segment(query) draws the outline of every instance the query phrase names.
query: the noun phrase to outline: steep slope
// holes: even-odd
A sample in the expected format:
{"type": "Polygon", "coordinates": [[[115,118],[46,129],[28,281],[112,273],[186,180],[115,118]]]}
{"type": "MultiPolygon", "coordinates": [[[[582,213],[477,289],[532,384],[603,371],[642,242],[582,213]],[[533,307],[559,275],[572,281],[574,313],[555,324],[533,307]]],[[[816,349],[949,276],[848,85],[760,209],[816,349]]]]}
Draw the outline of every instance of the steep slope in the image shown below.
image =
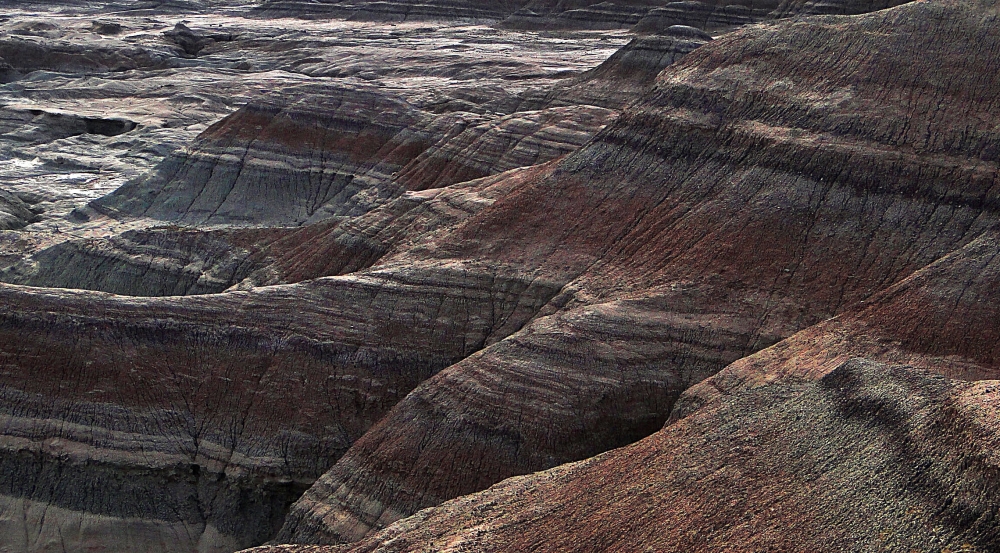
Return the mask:
{"type": "Polygon", "coordinates": [[[1000,486],[997,470],[1000,357],[997,351],[1000,240],[992,229],[974,241],[834,319],[815,325],[757,354],[738,361],[683,394],[666,428],[641,443],[576,464],[506,481],[485,492],[464,497],[405,520],[345,551],[414,551],[435,543],[449,543],[457,551],[520,551],[542,544],[549,551],[643,551],[647,548],[743,550],[747,547],[779,551],[918,550],[991,551],[1000,545],[994,518],[998,507],[990,491],[1000,486]],[[908,366],[881,364],[902,361],[908,366]]]}
{"type": "Polygon", "coordinates": [[[990,22],[993,6],[958,2],[918,3],[859,17],[824,17],[749,27],[699,48],[661,75],[657,88],[583,148],[559,163],[547,177],[521,187],[422,249],[432,255],[493,259],[550,275],[578,276],[522,331],[449,368],[422,384],[371,430],[294,507],[279,539],[314,542],[354,540],[401,517],[505,478],[593,455],[662,424],[682,389],[730,363],[835,314],[975,239],[999,219],[995,194],[998,147],[991,110],[997,75],[990,71],[1000,38],[990,22]],[[659,339],[653,346],[621,337],[648,326],[659,339]]]}
{"type": "MultiPolygon", "coordinates": [[[[422,379],[516,330],[556,293],[563,283],[499,274],[496,268],[468,264],[414,263],[406,267],[227,294],[165,299],[141,299],[88,292],[0,286],[0,358],[5,426],[0,443],[13,475],[0,495],[3,546],[29,551],[59,540],[69,551],[91,546],[172,551],[229,551],[263,542],[275,534],[291,502],[377,420],[422,379]]],[[[419,241],[419,232],[453,224],[480,210],[519,181],[517,174],[474,181],[453,191],[438,189],[413,194],[372,213],[373,238],[389,246],[398,241],[419,241]]],[[[179,234],[195,241],[208,238],[200,231],[176,231],[160,238],[176,242],[179,234]]],[[[233,235],[274,232],[263,230],[216,233],[233,242],[233,235]]],[[[343,263],[356,258],[345,248],[343,263]]]]}
{"type": "MultiPolygon", "coordinates": [[[[646,551],[652,550],[733,551],[993,551],[1000,545],[996,522],[998,481],[996,453],[1000,444],[998,382],[973,383],[951,380],[917,369],[852,360],[815,382],[779,382],[729,397],[716,406],[698,412],[636,444],[588,460],[505,481],[484,492],[457,499],[397,523],[342,552],[402,552],[438,549],[460,552],[489,551],[646,551]]],[[[256,552],[327,551],[292,547],[262,548],[256,552]]]]}
{"type": "MultiPolygon", "coordinates": [[[[648,435],[663,425],[682,391],[733,362],[844,311],[974,240],[1000,222],[995,195],[998,148],[994,100],[1000,77],[992,70],[1000,44],[993,5],[947,0],[914,4],[860,17],[822,17],[747,27],[695,50],[659,76],[657,87],[576,152],[552,162],[441,188],[390,192],[384,178],[438,143],[430,138],[483,124],[480,115],[411,113],[406,105],[380,95],[364,106],[385,106],[383,125],[365,131],[347,110],[340,119],[277,107],[256,119],[253,107],[212,129],[202,146],[222,152],[180,165],[205,177],[169,181],[197,204],[196,209],[155,199],[168,186],[126,187],[111,203],[124,211],[212,222],[216,203],[220,221],[240,221],[263,200],[285,207],[281,216],[306,221],[310,212],[279,190],[270,196],[252,185],[278,156],[297,151],[303,168],[328,149],[336,153],[329,170],[379,176],[373,189],[321,206],[363,216],[299,229],[319,246],[279,260],[263,283],[318,271],[350,274],[302,283],[199,297],[145,299],[1,286],[0,382],[15,420],[2,434],[10,457],[39,459],[11,480],[3,518],[12,525],[6,536],[39,535],[54,542],[65,527],[92,529],[110,546],[129,531],[152,540],[174,533],[178,551],[200,540],[223,549],[259,542],[276,528],[289,498],[332,465],[288,515],[280,538],[316,541],[356,540],[409,514],[511,477],[582,459],[648,435]],[[229,144],[247,146],[268,123],[257,163],[241,176],[229,144]],[[321,138],[346,137],[327,149],[304,143],[312,123],[321,138]],[[376,144],[356,160],[349,155],[359,137],[376,144]],[[204,188],[216,165],[221,186],[204,188]],[[239,192],[227,207],[228,185],[239,192]]],[[[937,403],[965,384],[914,383],[929,400],[904,413],[918,423],[934,415],[937,403]]],[[[762,403],[801,393],[815,418],[831,418],[815,383],[785,383],[762,403]]],[[[822,436],[873,437],[832,423],[822,436]]],[[[756,470],[771,475],[780,457],[767,450],[756,470]]],[[[275,171],[312,187],[304,168],[275,171]]],[[[883,385],[859,372],[861,395],[883,385]]],[[[974,527],[952,535],[992,544],[974,527]]],[[[749,400],[719,417],[746,416],[749,400]]],[[[851,456],[844,471],[872,468],[851,456]]],[[[720,426],[705,409],[705,428],[720,426]]],[[[793,438],[816,429],[801,425],[793,438]]]]}
{"type": "Polygon", "coordinates": [[[1000,329],[1000,234],[993,228],[961,249],[948,255],[868,300],[857,304],[839,316],[804,330],[774,346],[737,362],[685,392],[671,418],[678,419],[739,390],[753,388],[778,379],[819,379],[850,357],[862,357],[886,363],[903,363],[940,373],[950,378],[973,380],[1000,378],[1000,354],[998,336],[1000,329]]]}
{"type": "Polygon", "coordinates": [[[636,37],[595,68],[569,80],[544,89],[531,89],[520,96],[518,108],[523,109],[575,104],[596,105],[618,110],[640,97],[654,84],[656,77],[662,70],[711,40],[711,36],[695,28],[680,26],[671,26],[657,32],[636,37]]]}
{"type": "Polygon", "coordinates": [[[461,115],[433,117],[370,86],[306,85],[286,88],[264,100],[250,104],[206,130],[189,150],[165,159],[152,174],[136,180],[91,204],[98,211],[194,224],[297,224],[337,215],[358,215],[397,191],[388,186],[389,176],[443,136],[463,130],[465,123],[461,115]]]}
{"type": "MultiPolygon", "coordinates": [[[[387,227],[395,240],[407,234],[393,218],[404,216],[409,209],[425,202],[415,196],[404,198],[371,215],[345,220],[339,229],[339,219],[327,219],[301,228],[209,230],[167,228],[61,243],[41,251],[13,267],[0,272],[0,280],[15,284],[96,290],[139,296],[183,295],[221,292],[251,275],[248,284],[256,285],[295,282],[310,278],[336,275],[368,267],[386,252],[391,244],[358,248],[358,234],[373,234],[387,227]]],[[[439,188],[463,182],[462,189],[476,189],[487,184],[469,181],[515,168],[544,163],[564,155],[585,143],[617,113],[612,110],[586,105],[522,112],[472,125],[477,119],[472,113],[450,118],[460,122],[391,176],[370,177],[373,181],[385,177],[380,185],[393,196],[409,190],[439,188]]],[[[99,209],[118,202],[130,207],[136,189],[148,186],[155,195],[150,212],[160,213],[176,197],[175,188],[201,186],[200,198],[210,194],[220,183],[219,171],[198,172],[188,156],[201,155],[199,151],[170,159],[165,165],[181,164],[180,176],[155,175],[95,202],[99,209]]],[[[247,163],[213,153],[203,156],[204,163],[232,162],[237,173],[253,172],[269,186],[276,185],[253,161],[247,163]]],[[[235,133],[248,131],[250,124],[240,114],[231,123],[235,133]]],[[[245,193],[247,202],[260,203],[260,195],[234,191],[230,195],[245,193]]],[[[288,191],[288,203],[303,202],[288,191]]],[[[175,211],[185,221],[191,211],[175,211]]],[[[249,209],[265,210],[269,207],[262,203],[249,209]]],[[[303,161],[310,171],[319,169],[303,161]]],[[[288,178],[289,171],[281,171],[282,178],[288,178]]],[[[244,212],[242,204],[231,208],[244,212]]]]}
{"type": "Polygon", "coordinates": [[[420,154],[394,176],[394,181],[407,190],[422,190],[446,186],[495,174],[512,169],[544,163],[567,154],[580,147],[605,126],[617,113],[611,110],[588,105],[577,105],[568,107],[519,112],[469,128],[454,137],[448,137],[420,154]]]}
{"type": "Polygon", "coordinates": [[[373,273],[245,293],[162,300],[144,300],[92,293],[1,287],[4,307],[0,328],[4,418],[3,455],[10,468],[3,493],[4,546],[18,547],[17,536],[33,535],[39,545],[57,538],[64,528],[81,528],[80,533],[63,536],[71,550],[93,544],[113,548],[159,543],[165,551],[188,551],[203,541],[210,550],[231,550],[261,542],[277,531],[289,502],[392,405],[418,382],[520,324],[555,292],[549,284],[507,282],[499,295],[497,280],[432,266],[406,275],[373,273]]]}
{"type": "Polygon", "coordinates": [[[253,258],[261,243],[289,233],[287,229],[235,231],[202,231],[178,228],[156,228],[142,231],[128,231],[110,238],[74,240],[60,243],[45,249],[10,267],[0,270],[0,281],[21,285],[94,290],[133,296],[160,296],[217,293],[244,279],[258,267],[253,258]]]}
{"type": "Polygon", "coordinates": [[[16,196],[4,190],[0,189],[0,230],[8,230],[22,228],[34,220],[36,215],[31,209],[29,205],[16,196]]]}
{"type": "Polygon", "coordinates": [[[192,147],[163,161],[155,171],[90,204],[99,211],[121,217],[140,216],[192,225],[292,225],[319,221],[334,216],[357,216],[406,190],[438,187],[547,161],[570,152],[597,133],[615,113],[594,106],[575,106],[515,114],[497,119],[460,111],[437,115],[417,108],[395,95],[370,86],[325,85],[296,87],[245,107],[202,133],[192,147]]]}

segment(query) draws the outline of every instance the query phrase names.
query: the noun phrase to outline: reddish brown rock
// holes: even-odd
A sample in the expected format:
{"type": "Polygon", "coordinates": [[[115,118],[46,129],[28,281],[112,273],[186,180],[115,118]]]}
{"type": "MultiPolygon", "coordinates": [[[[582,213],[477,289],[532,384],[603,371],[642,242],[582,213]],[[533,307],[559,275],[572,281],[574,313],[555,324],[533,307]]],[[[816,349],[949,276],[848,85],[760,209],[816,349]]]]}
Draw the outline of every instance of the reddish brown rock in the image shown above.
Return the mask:
{"type": "Polygon", "coordinates": [[[868,300],[859,303],[837,317],[804,330],[772,347],[740,360],[685,392],[671,417],[678,419],[739,390],[750,389],[777,380],[820,379],[849,358],[862,357],[886,363],[904,363],[956,379],[971,380],[998,379],[1000,375],[999,322],[1000,289],[997,285],[1000,274],[1000,246],[997,230],[989,230],[966,246],[942,258],[868,300]]]}
{"type": "Polygon", "coordinates": [[[188,151],[167,159],[148,176],[132,182],[91,205],[103,212],[195,224],[298,224],[337,215],[359,215],[395,193],[388,177],[463,122],[461,115],[433,117],[418,110],[399,99],[370,87],[315,86],[287,89],[265,101],[252,104],[209,128],[188,151]]]}
{"type": "Polygon", "coordinates": [[[492,551],[637,551],[659,550],[776,551],[914,550],[991,551],[1000,545],[996,524],[998,487],[996,453],[1000,437],[997,383],[953,381],[922,370],[853,360],[815,382],[779,382],[728,397],[718,405],[700,411],[638,443],[581,462],[507,480],[485,491],[424,510],[350,547],[331,549],[272,548],[263,551],[409,552],[442,549],[459,552],[492,551]]]}
{"type": "Polygon", "coordinates": [[[425,246],[426,255],[469,257],[575,279],[523,330],[434,376],[400,403],[338,462],[295,507],[280,537],[290,540],[347,540],[448,498],[482,489],[488,482],[578,459],[617,445],[616,436],[636,435],[666,419],[679,390],[692,381],[838,313],[978,237],[998,220],[991,189],[995,187],[997,150],[988,122],[994,74],[983,72],[1000,37],[981,17],[987,8],[958,2],[913,4],[857,18],[820,18],[746,28],[698,49],[661,75],[656,88],[581,150],[561,161],[546,178],[524,185],[425,246]],[[649,324],[659,338],[653,349],[621,337],[649,324]],[[928,64],[917,75],[904,69],[913,58],[928,64]]]}
{"type": "MultiPolygon", "coordinates": [[[[977,247],[997,223],[996,72],[990,72],[1000,41],[990,5],[942,0],[908,5],[860,17],[822,17],[748,27],[700,47],[660,74],[655,87],[579,150],[548,163],[438,188],[405,191],[389,177],[430,150],[447,158],[442,136],[474,138],[483,114],[432,114],[366,85],[318,104],[260,103],[213,127],[189,157],[108,199],[104,209],[197,223],[304,222],[332,213],[352,216],[284,233],[259,251],[270,263],[243,283],[244,287],[342,273],[305,282],[200,297],[140,299],[58,290],[0,286],[0,374],[9,412],[3,452],[15,477],[1,496],[13,536],[28,526],[52,541],[67,527],[94,529],[112,544],[124,533],[149,544],[172,531],[194,537],[176,548],[230,549],[268,539],[295,493],[332,465],[293,509],[279,537],[315,541],[365,540],[358,547],[433,548],[492,520],[482,511],[454,514],[485,496],[466,499],[368,536],[402,517],[515,476],[594,456],[652,433],[662,426],[684,390],[735,361],[853,308],[951,253],[977,247]],[[335,188],[332,176],[349,173],[366,186],[335,188]],[[334,201],[323,190],[348,191],[334,201]]],[[[918,527],[905,539],[991,549],[992,467],[981,460],[995,448],[988,403],[982,423],[972,407],[983,388],[918,372],[857,362],[816,381],[789,380],[724,396],[637,445],[556,472],[551,488],[527,478],[501,484],[495,520],[514,522],[465,547],[631,548],[636,543],[695,548],[695,530],[713,545],[866,549],[898,520],[918,527]],[[817,493],[774,497],[828,465],[837,469],[817,493]],[[659,504],[641,493],[648,466],[657,466],[659,504]],[[855,446],[889,436],[909,449],[887,447],[859,454],[855,446]],[[950,442],[969,419],[987,429],[950,442]],[[878,514],[877,535],[850,531],[878,514]],[[821,453],[812,465],[793,464],[812,449],[821,453]]],[[[522,155],[504,147],[481,159],[478,150],[445,167],[501,169],[522,155]]],[[[991,360],[992,350],[948,350],[950,342],[928,353],[991,360]]],[[[927,341],[915,322],[899,343],[927,341]]],[[[967,308],[970,320],[993,315],[967,308]]]]}
{"type": "Polygon", "coordinates": [[[446,137],[433,147],[424,151],[399,172],[393,179],[406,190],[425,190],[467,181],[517,168],[540,164],[565,155],[580,147],[609,122],[618,113],[588,104],[534,111],[522,111],[472,127],[455,136],[446,137]]]}

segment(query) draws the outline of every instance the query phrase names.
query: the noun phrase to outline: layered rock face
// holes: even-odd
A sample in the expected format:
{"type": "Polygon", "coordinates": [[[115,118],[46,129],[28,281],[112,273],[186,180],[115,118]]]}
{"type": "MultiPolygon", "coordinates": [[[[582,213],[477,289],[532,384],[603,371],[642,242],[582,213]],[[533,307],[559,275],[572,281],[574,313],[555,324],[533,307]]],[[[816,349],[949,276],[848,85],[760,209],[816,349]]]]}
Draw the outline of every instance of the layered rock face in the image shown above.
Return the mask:
{"type": "Polygon", "coordinates": [[[502,22],[507,28],[530,29],[599,29],[630,28],[642,32],[678,25],[690,26],[710,30],[726,29],[766,20],[812,14],[862,14],[902,4],[903,0],[859,0],[738,2],[724,2],[693,0],[666,2],[651,2],[643,0],[607,1],[588,0],[578,1],[533,0],[502,22]]]}
{"type": "MultiPolygon", "coordinates": [[[[6,74],[3,78],[4,82],[8,82],[33,71],[43,70],[80,73],[89,72],[124,71],[140,68],[161,68],[169,67],[171,61],[166,56],[140,48],[125,49],[93,47],[89,48],[71,44],[54,44],[33,40],[25,36],[16,36],[0,41],[0,58],[7,66],[6,74]]],[[[27,34],[36,34],[29,30],[27,34]]]]}
{"type": "MultiPolygon", "coordinates": [[[[21,251],[27,255],[4,271],[4,279],[24,284],[94,289],[133,296],[6,285],[0,286],[0,376],[5,480],[0,495],[0,547],[14,550],[234,551],[274,537],[291,503],[389,408],[427,377],[517,330],[558,292],[564,281],[489,263],[414,255],[390,267],[369,268],[384,256],[421,247],[422,236],[461,223],[546,168],[508,169],[558,158],[587,141],[615,114],[609,109],[577,105],[509,116],[473,107],[493,97],[493,82],[511,82],[504,94],[512,95],[592,64],[625,40],[550,41],[561,59],[547,61],[548,43],[512,40],[516,54],[481,39],[522,35],[469,26],[441,30],[407,26],[399,37],[392,28],[361,24],[243,21],[238,41],[218,41],[185,58],[171,22],[113,15],[123,31],[106,22],[98,27],[59,12],[59,41],[154,42],[179,67],[90,74],[26,73],[4,91],[3,176],[16,187],[10,202],[18,226],[33,221],[42,206],[44,221],[0,236],[4,267],[21,251]],[[112,180],[140,172],[254,92],[262,98],[208,129],[193,148],[168,159],[158,170],[97,205],[118,220],[82,205],[112,180]],[[163,226],[161,220],[251,226],[246,229],[163,226]],[[376,61],[378,83],[365,84],[361,68],[376,61]],[[410,40],[449,47],[413,53],[410,40]],[[402,68],[380,62],[403,56],[410,62],[402,68]],[[136,127],[109,128],[119,119],[136,127]],[[219,292],[235,284],[250,291],[219,292]],[[259,227],[310,221],[296,227],[259,227]],[[301,283],[254,288],[257,283],[301,283]],[[199,297],[135,298],[183,294],[199,297]],[[97,118],[110,105],[114,116],[97,118]]],[[[206,17],[189,24],[195,36],[222,24],[231,29],[235,19],[206,17]]]]}
{"type": "Polygon", "coordinates": [[[48,248],[0,272],[0,280],[8,283],[35,286],[96,290],[132,296],[172,296],[221,292],[245,278],[257,268],[252,257],[258,249],[256,243],[267,239],[273,232],[203,232],[191,229],[173,229],[167,228],[125,232],[110,239],[89,239],[63,242],[48,248]]]}
{"type": "Polygon", "coordinates": [[[585,146],[539,180],[525,184],[424,248],[433,254],[496,260],[567,278],[570,282],[522,331],[449,368],[418,387],[357,443],[296,505],[280,539],[327,542],[352,540],[397,518],[507,477],[582,458],[621,444],[614,437],[636,436],[664,421],[681,389],[723,366],[835,314],[977,238],[998,220],[990,191],[996,182],[996,145],[987,114],[995,75],[982,72],[1000,39],[983,18],[990,8],[960,3],[914,4],[857,18],[821,18],[747,28],[702,47],[661,75],[656,89],[585,146]],[[620,338],[612,328],[638,329],[654,324],[655,348],[620,338]],[[929,65],[917,75],[905,70],[905,60],[921,58],[929,65]],[[957,55],[975,42],[979,55],[957,55]],[[549,220],[573,220],[552,229],[549,220]]]}
{"type": "Polygon", "coordinates": [[[336,215],[357,215],[366,211],[396,191],[385,187],[391,175],[445,134],[464,124],[460,116],[422,119],[422,113],[396,99],[369,88],[304,87],[287,90],[268,102],[251,104],[203,133],[191,149],[166,160],[155,172],[91,204],[100,211],[194,224],[297,224],[336,215]]]}
{"type": "Polygon", "coordinates": [[[997,310],[998,232],[992,228],[966,246],[940,259],[866,301],[860,302],[839,316],[806,329],[772,347],[734,363],[719,373],[686,391],[671,417],[676,420],[740,391],[755,388],[776,380],[819,380],[849,358],[860,357],[886,363],[901,363],[939,373],[949,378],[967,380],[996,380],[1000,374],[1000,360],[997,349],[997,310]]]}
{"type": "Polygon", "coordinates": [[[572,104],[596,105],[618,110],[638,98],[650,88],[661,71],[712,39],[710,35],[692,27],[674,25],[633,39],[598,66],[564,82],[542,89],[532,89],[522,94],[518,101],[518,109],[527,109],[572,104]]]}
{"type": "Polygon", "coordinates": [[[289,502],[389,408],[421,380],[514,328],[556,292],[544,283],[507,283],[505,294],[496,294],[497,281],[446,270],[429,268],[419,271],[359,275],[249,293],[202,297],[198,301],[133,299],[89,293],[5,287],[2,329],[5,412],[4,455],[17,470],[4,491],[5,536],[32,535],[29,551],[54,539],[66,528],[79,528],[78,533],[64,535],[69,550],[96,544],[119,549],[127,543],[114,536],[132,536],[137,547],[163,540],[165,550],[186,551],[206,543],[207,550],[229,550],[259,543],[275,533],[289,502]],[[384,304],[390,311],[378,315],[372,307],[384,304]],[[47,504],[61,510],[46,514],[47,504]]]}
{"type": "Polygon", "coordinates": [[[339,0],[325,0],[309,2],[298,0],[265,0],[258,9],[260,13],[268,16],[325,17],[336,17],[356,20],[401,21],[447,19],[457,19],[488,22],[503,19],[522,6],[525,0],[484,1],[480,0],[411,0],[390,2],[339,0]]]}
{"type": "Polygon", "coordinates": [[[576,105],[568,107],[519,112],[472,127],[453,137],[448,136],[416,157],[392,179],[404,189],[416,191],[442,187],[475,179],[522,167],[540,164],[558,158],[579,148],[615,116],[618,112],[590,105],[576,105]]]}
{"type": "MultiPolygon", "coordinates": [[[[0,284],[0,380],[4,471],[14,475],[0,491],[0,535],[13,550],[90,548],[229,551],[268,540],[348,544],[339,550],[511,549],[628,550],[643,548],[826,550],[995,547],[994,384],[967,381],[996,376],[995,298],[998,144],[993,101],[1000,79],[991,69],[1000,41],[993,4],[945,0],[912,4],[858,17],[819,17],[750,26],[712,40],[699,30],[656,22],[602,66],[538,93],[561,72],[515,58],[508,68],[485,48],[481,67],[471,62],[470,43],[508,32],[467,27],[447,32],[402,26],[399,50],[376,59],[443,60],[420,68],[363,69],[366,27],[329,22],[351,53],[296,33],[276,42],[200,40],[209,34],[160,25],[155,29],[184,62],[232,70],[235,47],[253,49],[277,89],[209,127],[191,148],[166,158],[154,172],[73,213],[101,235],[50,244],[3,273],[15,282],[178,297],[138,297],[0,284]],[[397,53],[438,39],[448,54],[397,53]],[[141,227],[166,222],[231,228],[141,227]],[[288,51],[309,46],[319,53],[297,57],[288,51]]],[[[21,106],[9,118],[13,132],[76,132],[80,116],[55,125],[56,111],[32,114],[21,106]]]]}
{"type": "MultiPolygon", "coordinates": [[[[452,551],[521,551],[535,549],[566,551],[718,550],[723,551],[772,550],[777,551],[914,550],[991,551],[1000,545],[994,518],[996,510],[997,383],[949,380],[923,370],[856,360],[845,363],[816,382],[775,382],[747,393],[734,394],[710,409],[704,409],[634,445],[548,471],[506,480],[488,490],[426,510],[340,552],[391,552],[420,551],[445,545],[452,551]]],[[[258,551],[315,551],[295,546],[267,548],[258,551]]]]}
{"type": "Polygon", "coordinates": [[[573,151],[602,128],[615,113],[598,107],[578,106],[515,114],[494,120],[466,112],[430,113],[370,86],[291,88],[285,97],[249,105],[205,131],[191,148],[165,160],[155,171],[90,204],[99,211],[117,216],[139,216],[187,224],[252,224],[293,225],[320,221],[333,216],[357,216],[410,188],[417,190],[460,182],[550,160],[573,151]]]}

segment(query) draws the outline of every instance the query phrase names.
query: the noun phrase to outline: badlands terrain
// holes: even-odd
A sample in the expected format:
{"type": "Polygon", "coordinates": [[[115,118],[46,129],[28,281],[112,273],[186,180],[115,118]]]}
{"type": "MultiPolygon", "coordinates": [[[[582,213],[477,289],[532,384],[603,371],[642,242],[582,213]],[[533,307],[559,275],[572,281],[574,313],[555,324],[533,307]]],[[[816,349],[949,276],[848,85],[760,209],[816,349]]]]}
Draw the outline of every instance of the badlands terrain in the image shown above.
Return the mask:
{"type": "Polygon", "coordinates": [[[0,0],[0,552],[326,553],[439,551],[992,552],[1000,549],[1000,9],[995,0],[566,1],[540,0],[117,0],[0,0]]]}

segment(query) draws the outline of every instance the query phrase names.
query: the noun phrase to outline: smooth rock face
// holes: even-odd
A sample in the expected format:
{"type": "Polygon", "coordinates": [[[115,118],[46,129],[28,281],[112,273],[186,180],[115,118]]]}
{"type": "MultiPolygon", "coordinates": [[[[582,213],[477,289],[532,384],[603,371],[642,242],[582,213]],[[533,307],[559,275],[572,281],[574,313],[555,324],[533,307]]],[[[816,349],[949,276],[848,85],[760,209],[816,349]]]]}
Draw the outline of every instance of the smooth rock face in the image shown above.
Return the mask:
{"type": "Polygon", "coordinates": [[[280,539],[328,542],[346,541],[445,499],[482,489],[488,482],[582,458],[617,445],[604,429],[636,434],[665,421],[679,390],[730,363],[839,312],[975,239],[997,222],[998,214],[989,192],[996,179],[996,147],[987,122],[994,75],[983,73],[1000,38],[975,4],[914,4],[857,18],[823,18],[747,28],[705,45],[662,74],[655,89],[580,150],[556,165],[544,178],[524,184],[436,242],[436,251],[499,260],[574,279],[529,325],[511,337],[447,369],[421,385],[361,439],[294,507],[280,539]],[[656,320],[658,341],[652,350],[605,329],[640,328],[656,320]],[[929,65],[918,77],[903,71],[905,60],[921,58],[929,65]],[[972,44],[986,45],[974,56],[957,55],[972,44]],[[553,228],[541,219],[575,222],[553,228]],[[568,324],[578,319],[595,321],[592,327],[568,324]],[[845,52],[870,52],[861,62],[845,52]],[[913,90],[923,91],[915,103],[909,101],[913,90]]]}

